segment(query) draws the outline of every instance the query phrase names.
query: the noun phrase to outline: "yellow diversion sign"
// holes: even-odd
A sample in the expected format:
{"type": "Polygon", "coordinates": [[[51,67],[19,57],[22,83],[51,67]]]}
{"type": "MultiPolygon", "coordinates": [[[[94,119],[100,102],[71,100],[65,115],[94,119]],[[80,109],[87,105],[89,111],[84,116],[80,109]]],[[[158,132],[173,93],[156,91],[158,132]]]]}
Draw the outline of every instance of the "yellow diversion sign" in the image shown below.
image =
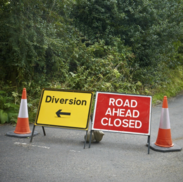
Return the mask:
{"type": "Polygon", "coordinates": [[[88,126],[93,96],[93,92],[75,91],[69,90],[47,89],[43,89],[37,114],[35,125],[44,125],[55,126],[80,129],[87,130],[88,130],[88,126]]]}

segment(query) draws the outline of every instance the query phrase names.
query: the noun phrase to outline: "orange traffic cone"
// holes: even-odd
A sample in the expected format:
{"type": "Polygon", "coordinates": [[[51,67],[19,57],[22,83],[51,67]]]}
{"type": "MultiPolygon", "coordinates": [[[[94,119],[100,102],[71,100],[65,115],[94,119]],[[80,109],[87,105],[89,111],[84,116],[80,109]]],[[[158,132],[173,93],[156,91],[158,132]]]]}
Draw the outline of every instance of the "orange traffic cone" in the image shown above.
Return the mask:
{"type": "Polygon", "coordinates": [[[163,101],[161,117],[160,121],[159,130],[156,142],[155,141],[155,145],[162,147],[172,147],[173,145],[171,137],[171,133],[170,122],[168,106],[167,98],[168,97],[164,96],[164,100],[163,101]]]}
{"type": "Polygon", "coordinates": [[[22,94],[21,103],[20,105],[18,118],[16,127],[14,133],[19,134],[27,134],[31,133],[29,126],[28,110],[27,103],[27,97],[26,90],[24,87],[22,94]]]}
{"type": "Polygon", "coordinates": [[[164,96],[162,107],[162,109],[159,128],[157,139],[156,142],[152,145],[151,146],[152,149],[159,151],[167,152],[170,151],[180,151],[181,149],[181,148],[177,146],[172,143],[171,133],[170,120],[169,116],[168,103],[167,98],[168,97],[164,96]]]}
{"type": "MultiPolygon", "coordinates": [[[[27,104],[27,99],[26,88],[23,88],[22,96],[20,105],[18,118],[17,120],[17,124],[14,132],[11,132],[13,131],[7,133],[7,135],[11,136],[22,137],[27,137],[31,136],[31,131],[29,127],[28,109],[27,104]]],[[[34,136],[35,135],[38,134],[35,130],[34,136]]]]}

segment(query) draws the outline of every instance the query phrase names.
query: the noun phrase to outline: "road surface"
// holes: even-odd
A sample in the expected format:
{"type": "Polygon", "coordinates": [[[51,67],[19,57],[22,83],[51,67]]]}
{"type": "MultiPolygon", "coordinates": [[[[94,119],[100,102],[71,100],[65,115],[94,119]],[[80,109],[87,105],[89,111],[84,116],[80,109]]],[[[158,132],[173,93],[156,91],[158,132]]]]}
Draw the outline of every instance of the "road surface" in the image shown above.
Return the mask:
{"type": "MultiPolygon", "coordinates": [[[[88,143],[85,149],[83,149],[85,131],[45,127],[46,135],[44,137],[41,126],[36,126],[36,130],[40,134],[34,137],[32,143],[29,142],[31,138],[18,138],[6,136],[7,132],[15,129],[15,126],[11,125],[0,125],[0,182],[89,182],[120,182],[124,181],[129,182],[152,182],[156,181],[167,182],[183,182],[183,151],[164,153],[155,151],[151,149],[149,156],[147,153],[147,149],[146,144],[147,140],[147,136],[143,136],[105,132],[103,139],[100,143],[92,143],[91,148],[88,148],[88,143]]],[[[171,130],[173,143],[183,148],[183,93],[178,96],[168,101],[169,107],[171,130]]],[[[155,142],[158,132],[162,106],[159,105],[152,108],[151,137],[151,142],[155,142]]],[[[30,129],[32,130],[33,125],[30,125],[30,129]]]]}

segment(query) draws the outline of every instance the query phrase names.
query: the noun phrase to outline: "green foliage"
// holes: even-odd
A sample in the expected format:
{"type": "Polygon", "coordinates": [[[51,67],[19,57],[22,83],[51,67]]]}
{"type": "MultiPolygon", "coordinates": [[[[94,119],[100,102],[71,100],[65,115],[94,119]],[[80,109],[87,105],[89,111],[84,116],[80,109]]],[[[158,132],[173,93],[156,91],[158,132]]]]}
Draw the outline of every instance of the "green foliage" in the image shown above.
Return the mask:
{"type": "Polygon", "coordinates": [[[11,122],[16,122],[23,87],[27,89],[28,101],[29,119],[32,123],[35,117],[42,88],[46,87],[61,88],[79,90],[105,91],[127,93],[153,94],[155,89],[159,88],[170,89],[166,86],[171,83],[172,78],[167,73],[172,72],[172,69],[178,69],[183,63],[183,42],[181,33],[182,31],[182,1],[176,0],[167,0],[163,1],[153,0],[68,0],[19,0],[15,1],[9,0],[0,0],[0,7],[0,85],[0,123],[11,122]]]}
{"type": "Polygon", "coordinates": [[[16,96],[15,99],[15,103],[13,103],[13,97],[9,97],[7,93],[4,91],[0,91],[0,123],[4,124],[6,122],[16,122],[18,114],[18,110],[19,106],[16,103],[16,96]]]}
{"type": "Polygon", "coordinates": [[[174,42],[174,46],[176,50],[176,53],[174,57],[174,60],[177,60],[173,62],[177,62],[173,65],[172,66],[174,69],[175,65],[178,66],[179,65],[183,65],[183,36],[180,36],[179,40],[176,42],[174,42]]]}
{"type": "Polygon", "coordinates": [[[75,58],[75,62],[77,70],[73,70],[67,75],[66,80],[63,84],[55,83],[51,83],[51,87],[57,88],[61,88],[78,90],[107,91],[127,93],[138,93],[137,88],[139,86],[132,82],[132,75],[128,66],[127,59],[133,61],[134,56],[130,49],[124,46],[120,39],[115,38],[115,45],[111,46],[106,46],[104,42],[105,41],[101,41],[92,45],[88,47],[81,43],[78,46],[79,50],[83,50],[85,53],[84,55],[83,52],[77,54],[77,58],[75,58]]]}
{"type": "Polygon", "coordinates": [[[88,55],[87,60],[82,60],[80,57],[80,63],[79,61],[76,73],[72,72],[68,76],[65,83],[68,89],[69,88],[83,90],[89,90],[98,91],[96,90],[105,91],[119,91],[124,93],[129,92],[136,92],[135,88],[135,84],[130,84],[132,77],[129,69],[127,63],[127,59],[133,59],[133,55],[129,49],[125,47],[119,39],[116,39],[116,45],[112,46],[107,46],[102,42],[96,43],[88,48],[87,48],[85,53],[88,55]],[[93,58],[92,55],[96,55],[93,58]]]}
{"type": "Polygon", "coordinates": [[[170,97],[174,97],[181,92],[182,92],[183,88],[183,66],[179,66],[174,70],[170,70],[172,69],[167,70],[169,74],[168,73],[169,81],[170,82],[166,82],[166,81],[157,87],[153,89],[151,89],[151,93],[153,96],[153,104],[156,104],[162,102],[163,98],[165,95],[170,98],[170,97]]]}
{"type": "Polygon", "coordinates": [[[68,55],[70,50],[74,41],[70,42],[70,37],[67,32],[73,33],[72,28],[70,28],[64,20],[65,14],[62,10],[62,1],[57,2],[53,0],[43,1],[31,0],[6,1],[4,0],[1,4],[1,8],[0,15],[3,19],[0,21],[1,33],[0,54],[1,61],[0,62],[0,74],[2,80],[8,80],[17,86],[21,86],[24,81],[31,84],[43,86],[47,85],[48,80],[59,78],[60,81],[64,81],[69,67],[69,63],[68,55]],[[59,16],[58,12],[59,13],[64,16],[59,16]]]}
{"type": "MultiPolygon", "coordinates": [[[[21,101],[22,93],[22,89],[20,94],[16,91],[11,92],[13,91],[11,90],[16,90],[16,89],[9,86],[3,84],[4,88],[2,89],[5,91],[0,90],[0,123],[4,124],[5,123],[16,123],[17,121],[19,110],[21,101]]],[[[38,104],[40,99],[39,99],[41,91],[41,90],[39,87],[37,91],[40,93],[38,94],[29,95],[29,93],[35,93],[28,91],[27,94],[27,103],[29,115],[29,120],[31,123],[34,122],[36,116],[38,104]]],[[[25,90],[29,90],[33,87],[27,85],[27,89],[25,90]]],[[[2,85],[1,83],[0,86],[2,85]]],[[[36,89],[35,87],[34,89],[36,89]]]]}
{"type": "MultiPolygon", "coordinates": [[[[149,79],[152,79],[157,76],[154,72],[158,71],[158,66],[164,62],[170,67],[175,67],[177,63],[176,56],[176,50],[173,44],[173,42],[177,41],[183,30],[182,28],[181,19],[183,18],[182,5],[183,2],[178,0],[164,0],[166,1],[153,0],[149,1],[145,0],[115,0],[117,1],[109,0],[77,0],[74,7],[73,16],[77,28],[86,36],[89,41],[94,42],[98,41],[100,39],[104,40],[107,45],[111,45],[114,37],[119,37],[123,41],[125,45],[132,48],[132,51],[135,56],[135,61],[129,66],[132,66],[135,73],[133,79],[135,81],[141,80],[145,84],[149,83],[149,79]],[[143,80],[144,76],[148,78],[147,81],[143,80]],[[146,73],[150,71],[148,75],[146,73]]],[[[151,85],[154,81],[150,81],[151,85]]]]}

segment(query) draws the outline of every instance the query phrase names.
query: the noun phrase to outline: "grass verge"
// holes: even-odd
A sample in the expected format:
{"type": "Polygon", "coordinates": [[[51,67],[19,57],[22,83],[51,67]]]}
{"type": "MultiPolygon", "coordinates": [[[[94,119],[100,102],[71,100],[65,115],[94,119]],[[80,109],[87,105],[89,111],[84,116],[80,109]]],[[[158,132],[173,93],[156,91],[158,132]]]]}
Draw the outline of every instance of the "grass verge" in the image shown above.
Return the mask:
{"type": "Polygon", "coordinates": [[[163,101],[163,97],[166,96],[169,98],[174,97],[183,91],[183,66],[180,66],[176,68],[178,69],[173,70],[169,70],[168,77],[168,81],[162,85],[160,86],[155,90],[150,91],[154,94],[153,95],[152,104],[155,105],[161,103],[163,101]]]}

